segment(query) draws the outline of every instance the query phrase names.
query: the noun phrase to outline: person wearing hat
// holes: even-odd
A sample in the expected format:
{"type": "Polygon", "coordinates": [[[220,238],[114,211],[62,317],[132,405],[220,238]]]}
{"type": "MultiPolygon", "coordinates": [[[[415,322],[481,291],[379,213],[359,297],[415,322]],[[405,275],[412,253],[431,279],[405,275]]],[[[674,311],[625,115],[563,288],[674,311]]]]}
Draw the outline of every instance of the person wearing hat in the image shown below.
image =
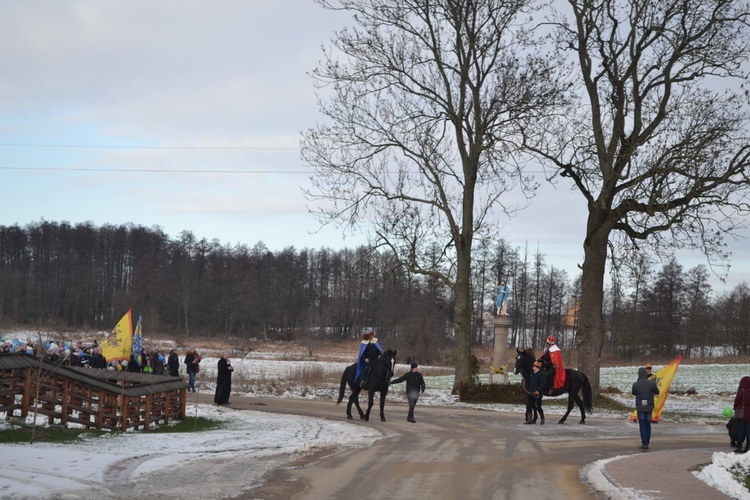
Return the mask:
{"type": "Polygon", "coordinates": [[[552,391],[561,387],[564,385],[566,377],[560,348],[556,344],[556,339],[549,335],[546,340],[546,346],[543,354],[539,359],[547,375],[546,395],[552,395],[552,391]]]}
{"type": "Polygon", "coordinates": [[[411,423],[416,423],[414,416],[414,412],[420,393],[424,393],[425,389],[425,383],[422,375],[418,370],[418,364],[415,362],[411,362],[411,370],[400,377],[389,382],[389,385],[400,383],[406,381],[407,401],[408,399],[409,409],[407,417],[407,421],[411,423]]]}
{"type": "Polygon", "coordinates": [[[659,390],[655,381],[648,379],[647,373],[645,367],[638,369],[638,380],[633,384],[631,392],[635,397],[635,404],[637,412],[637,416],[642,444],[638,449],[648,450],[650,442],[651,432],[651,419],[655,401],[654,397],[659,394],[659,390]]]}
{"type": "Polygon", "coordinates": [[[375,360],[379,359],[383,352],[383,349],[379,343],[378,339],[374,337],[374,333],[370,331],[363,334],[361,344],[360,342],[358,353],[357,368],[355,376],[355,382],[358,381],[361,388],[367,387],[367,378],[372,364],[375,360]]]}
{"type": "Polygon", "coordinates": [[[645,367],[647,374],[647,379],[656,381],[657,379],[656,375],[652,374],[652,365],[651,363],[647,363],[646,362],[645,367]]]}
{"type": "Polygon", "coordinates": [[[531,416],[538,414],[540,421],[540,425],[544,425],[545,421],[544,414],[542,408],[542,400],[547,383],[547,378],[541,369],[543,364],[539,361],[533,362],[533,373],[529,380],[526,410],[526,419],[525,424],[532,424],[536,423],[536,416],[531,416]]]}

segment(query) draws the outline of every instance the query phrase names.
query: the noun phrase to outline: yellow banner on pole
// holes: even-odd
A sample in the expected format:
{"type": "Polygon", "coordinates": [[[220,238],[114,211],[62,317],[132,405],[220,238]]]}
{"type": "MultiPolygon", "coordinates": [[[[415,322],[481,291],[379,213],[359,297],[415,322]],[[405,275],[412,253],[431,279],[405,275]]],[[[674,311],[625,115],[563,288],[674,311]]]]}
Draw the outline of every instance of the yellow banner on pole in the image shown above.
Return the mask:
{"type": "Polygon", "coordinates": [[[127,313],[125,314],[108,336],[100,345],[103,355],[108,362],[114,361],[129,360],[132,347],[132,336],[133,332],[132,325],[132,316],[131,309],[128,309],[127,313]]]}
{"type": "MultiPolygon", "coordinates": [[[[660,370],[655,375],[655,379],[659,392],[654,401],[654,409],[652,412],[652,422],[658,422],[667,398],[670,386],[676,374],[678,366],[682,358],[682,354],[672,362],[660,370]]],[[[629,419],[631,421],[637,421],[637,410],[634,410],[629,419]]]]}

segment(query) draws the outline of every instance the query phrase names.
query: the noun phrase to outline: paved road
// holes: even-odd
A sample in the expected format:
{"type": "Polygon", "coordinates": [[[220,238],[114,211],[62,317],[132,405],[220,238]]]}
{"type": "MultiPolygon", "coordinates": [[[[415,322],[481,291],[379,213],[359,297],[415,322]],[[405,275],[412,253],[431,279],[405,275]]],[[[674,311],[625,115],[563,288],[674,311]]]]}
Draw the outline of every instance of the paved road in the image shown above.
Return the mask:
{"type": "MultiPolygon", "coordinates": [[[[710,451],[727,451],[726,432],[723,427],[662,422],[654,426],[651,450],[645,454],[636,448],[640,443],[637,425],[623,420],[588,417],[586,425],[580,425],[575,418],[562,425],[555,423],[559,417],[551,408],[546,425],[523,425],[522,414],[494,412],[448,407],[417,406],[416,424],[406,422],[407,406],[389,403],[386,407],[387,422],[380,422],[377,416],[369,422],[353,421],[356,425],[368,425],[384,433],[384,437],[365,449],[350,450],[328,457],[317,457],[311,462],[277,472],[269,477],[269,481],[242,497],[265,500],[294,498],[331,499],[407,498],[412,499],[515,499],[606,498],[604,494],[592,490],[579,478],[583,467],[598,460],[630,454],[640,461],[664,452],[689,449],[698,456],[710,456],[710,451]]],[[[345,420],[345,406],[328,401],[263,399],[232,396],[231,409],[246,409],[345,420]]],[[[626,459],[613,462],[611,479],[620,479],[630,487],[640,484],[629,470],[626,459]]],[[[660,474],[651,474],[663,482],[690,480],[689,473],[684,470],[680,477],[666,478],[660,474]]],[[[201,402],[210,402],[210,395],[199,395],[201,402]]],[[[653,490],[647,483],[638,489],[653,490]]]]}

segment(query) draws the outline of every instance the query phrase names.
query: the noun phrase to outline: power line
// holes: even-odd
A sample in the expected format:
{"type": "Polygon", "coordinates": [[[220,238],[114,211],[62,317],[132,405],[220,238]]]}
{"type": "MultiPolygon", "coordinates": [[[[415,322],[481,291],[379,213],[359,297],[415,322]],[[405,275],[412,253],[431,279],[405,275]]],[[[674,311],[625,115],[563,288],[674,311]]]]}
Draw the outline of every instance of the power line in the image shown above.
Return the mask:
{"type": "MultiPolygon", "coordinates": [[[[89,172],[116,172],[139,173],[197,173],[220,174],[307,174],[314,173],[310,170],[200,170],[178,169],[143,169],[121,168],[98,168],[54,167],[22,167],[0,166],[0,170],[37,171],[51,171],[64,172],[68,171],[89,172]]],[[[539,170],[527,170],[526,173],[537,174],[543,174],[546,172],[539,170]]],[[[390,171],[386,173],[396,173],[390,171]]]]}
{"type": "Polygon", "coordinates": [[[299,150],[299,147],[235,147],[213,146],[138,146],[104,145],[87,145],[65,144],[38,144],[16,143],[0,143],[0,147],[38,148],[59,148],[82,149],[138,149],[171,150],[299,150]]]}
{"type": "Polygon", "coordinates": [[[100,172],[120,172],[161,173],[198,173],[221,174],[310,174],[312,171],[268,170],[205,170],[167,169],[139,169],[117,168],[95,168],[51,167],[10,167],[0,166],[0,170],[44,171],[61,171],[100,172]]]}

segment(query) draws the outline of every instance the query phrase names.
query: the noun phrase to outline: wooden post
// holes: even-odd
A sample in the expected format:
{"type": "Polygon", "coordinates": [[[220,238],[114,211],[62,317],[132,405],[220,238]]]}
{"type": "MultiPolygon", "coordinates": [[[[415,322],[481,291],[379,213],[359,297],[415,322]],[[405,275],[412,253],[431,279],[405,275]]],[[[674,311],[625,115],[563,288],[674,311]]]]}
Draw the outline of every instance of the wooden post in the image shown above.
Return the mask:
{"type": "Polygon", "coordinates": [[[96,429],[100,430],[102,429],[104,413],[105,393],[101,388],[98,392],[98,407],[96,417],[96,429]]]}
{"type": "Polygon", "coordinates": [[[61,407],[61,425],[67,425],[69,409],[68,410],[69,398],[69,380],[65,378],[61,378],[60,382],[62,383],[62,391],[60,403],[61,407]]]}
{"type": "Polygon", "coordinates": [[[29,412],[30,403],[31,397],[31,368],[26,368],[24,371],[24,379],[23,392],[21,414],[21,418],[26,418],[29,412]]]}
{"type": "Polygon", "coordinates": [[[127,397],[122,392],[119,396],[120,421],[120,429],[123,433],[127,430],[128,418],[127,411],[128,413],[127,397]]]}
{"type": "Polygon", "coordinates": [[[151,416],[151,402],[152,394],[147,394],[145,397],[144,426],[144,430],[146,431],[150,430],[151,416]]]}
{"type": "Polygon", "coordinates": [[[185,420],[186,416],[187,391],[186,389],[181,389],[180,392],[180,420],[185,420]]]}
{"type": "Polygon", "coordinates": [[[164,425],[167,425],[169,423],[170,403],[170,393],[171,392],[167,391],[164,394],[164,425]]]}

